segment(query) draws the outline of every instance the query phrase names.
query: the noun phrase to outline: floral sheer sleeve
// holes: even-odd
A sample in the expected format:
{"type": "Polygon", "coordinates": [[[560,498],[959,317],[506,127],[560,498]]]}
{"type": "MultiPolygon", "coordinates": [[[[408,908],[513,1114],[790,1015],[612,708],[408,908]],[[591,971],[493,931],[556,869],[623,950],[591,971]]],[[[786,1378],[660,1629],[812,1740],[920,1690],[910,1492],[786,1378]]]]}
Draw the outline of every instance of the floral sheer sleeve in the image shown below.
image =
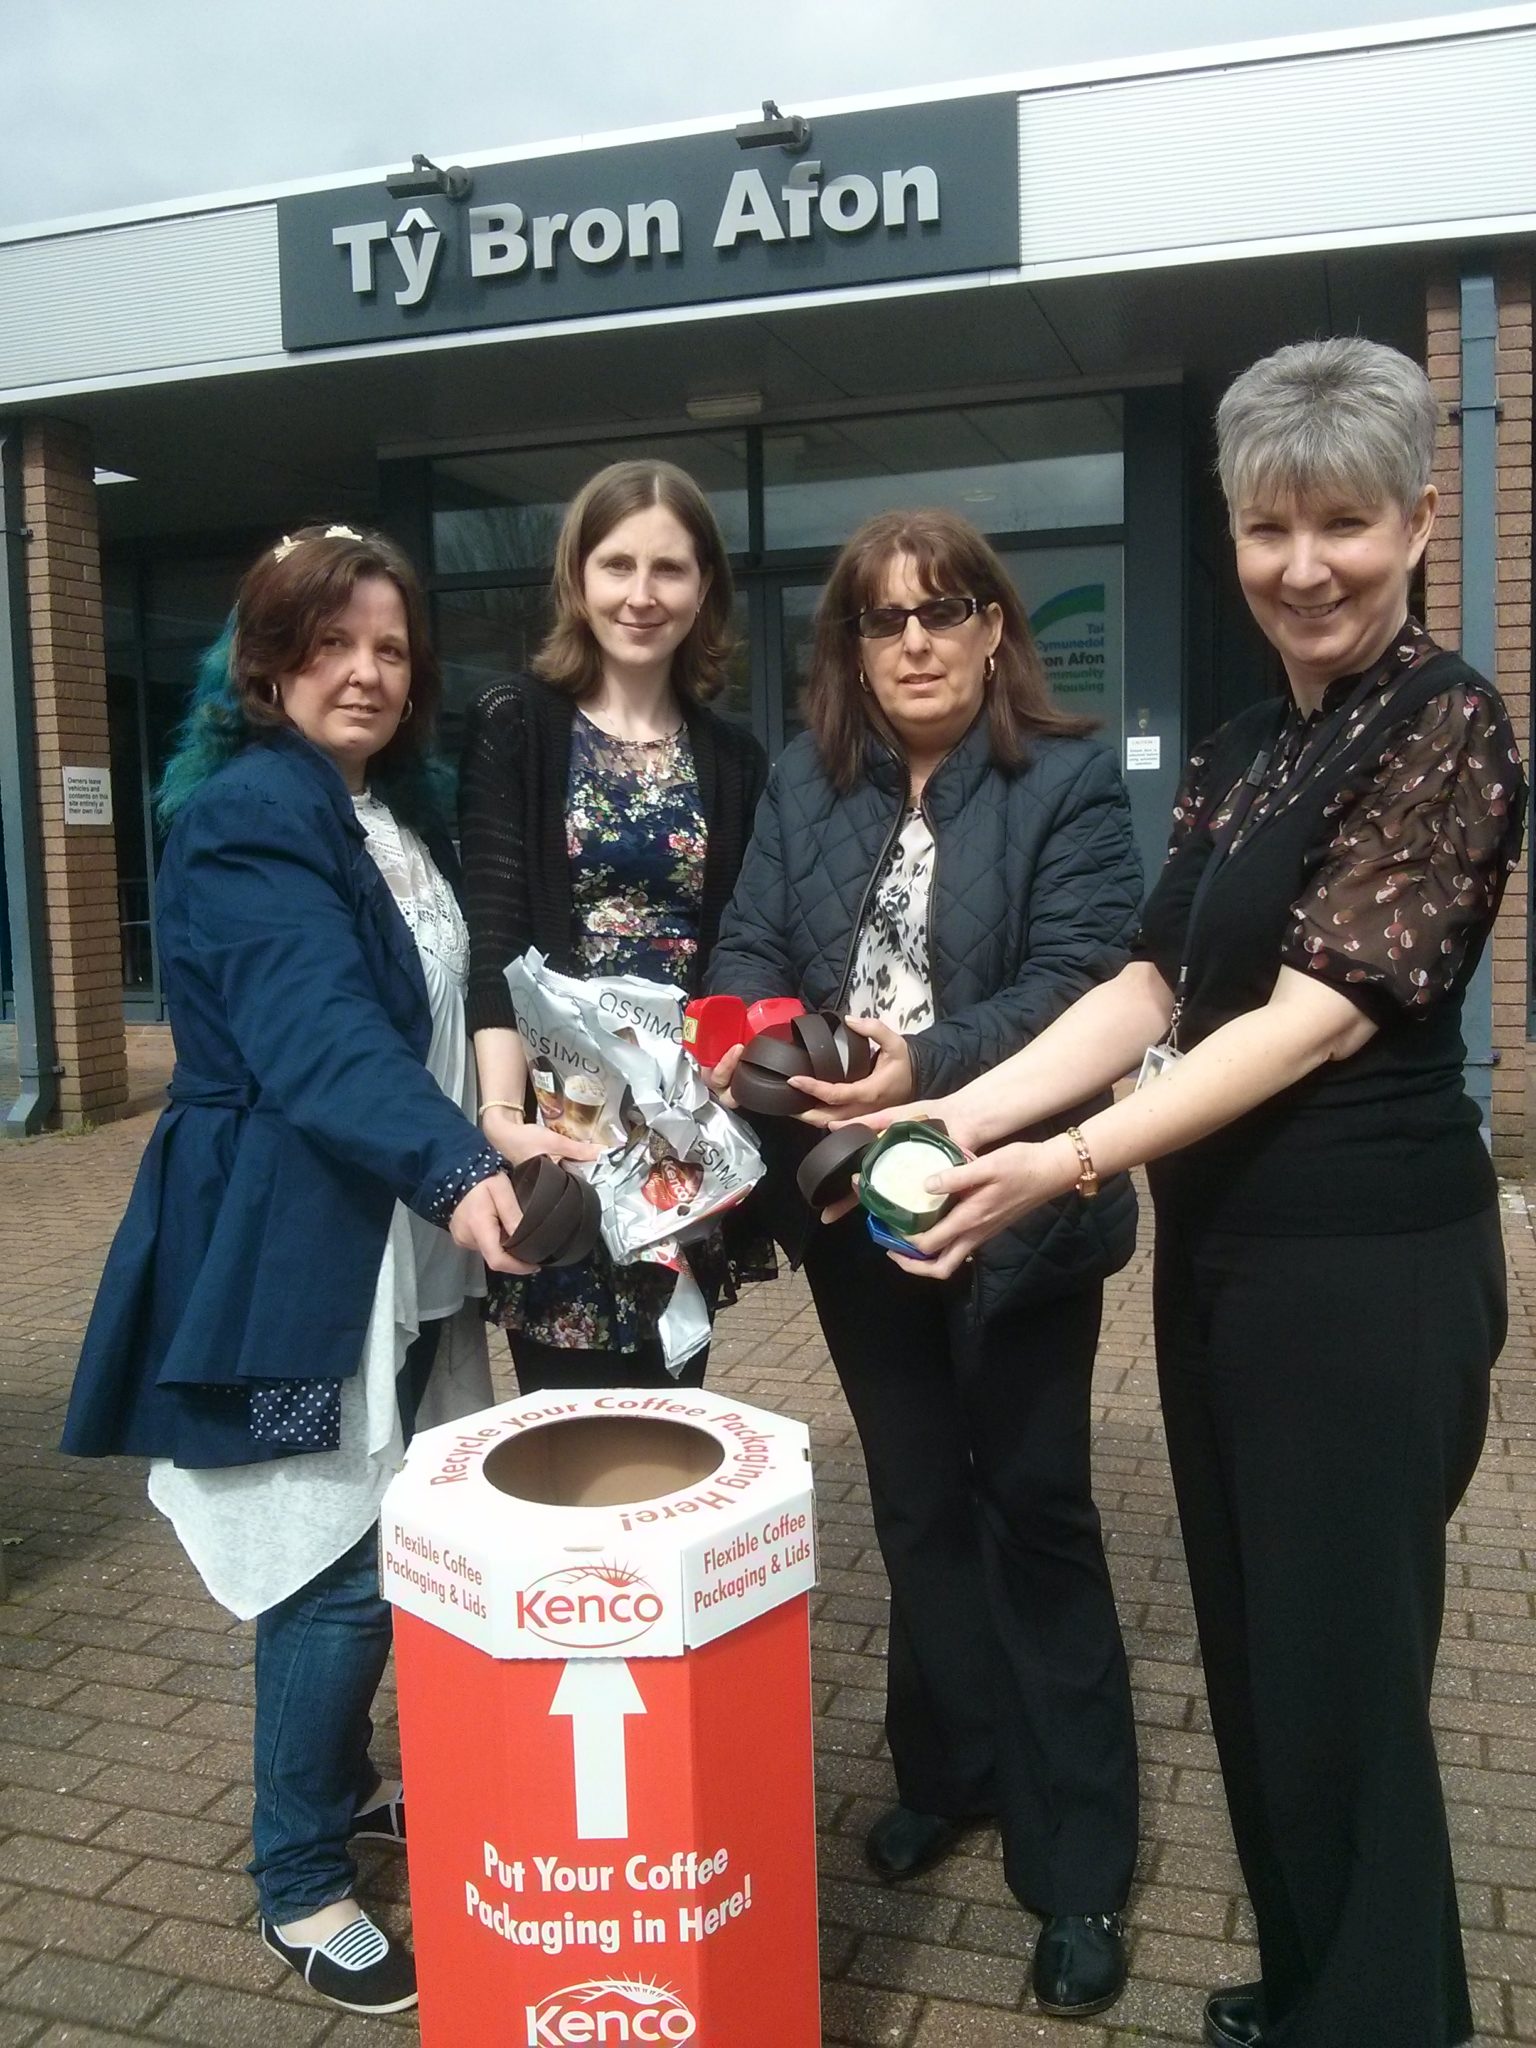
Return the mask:
{"type": "Polygon", "coordinates": [[[1429,701],[1374,765],[1337,793],[1327,810],[1337,827],[1326,857],[1295,906],[1282,954],[1284,963],[1366,998],[1366,1006],[1412,1011],[1426,1009],[1455,986],[1468,952],[1490,927],[1521,848],[1525,780],[1504,705],[1493,691],[1464,685],[1429,701]]]}
{"type": "Polygon", "coordinates": [[[1201,813],[1205,800],[1205,785],[1209,764],[1208,752],[1203,750],[1189,756],[1179,784],[1172,812],[1167,857],[1171,858],[1191,841],[1201,821],[1201,813]]]}

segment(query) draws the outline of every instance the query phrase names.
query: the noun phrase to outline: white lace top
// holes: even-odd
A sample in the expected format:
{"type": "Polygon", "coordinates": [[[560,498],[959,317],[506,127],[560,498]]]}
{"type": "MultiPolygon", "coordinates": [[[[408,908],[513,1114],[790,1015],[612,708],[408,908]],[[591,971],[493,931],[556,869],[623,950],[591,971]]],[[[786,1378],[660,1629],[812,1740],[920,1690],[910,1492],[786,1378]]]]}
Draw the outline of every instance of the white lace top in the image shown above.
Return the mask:
{"type": "Polygon", "coordinates": [[[925,1029],[935,1021],[927,929],[934,854],[933,835],[919,805],[910,806],[885,870],[877,884],[858,938],[845,1008],[846,1015],[875,1017],[904,1035],[925,1029]]]}
{"type": "MultiPolygon", "coordinates": [[[[358,1373],[342,1383],[339,1447],[219,1470],[185,1470],[159,1459],[150,1466],[149,1498],[169,1519],[212,1595],[241,1619],[259,1614],[307,1584],[367,1532],[404,1451],[395,1384],[409,1346],[425,1322],[442,1321],[443,1330],[417,1427],[455,1418],[490,1403],[492,1391],[478,1299],[485,1294],[485,1270],[477,1255],[459,1250],[448,1234],[397,1203],[392,1215],[358,1373]],[[261,1541],[262,1532],[281,1532],[279,1541],[261,1541]]],[[[417,945],[432,1016],[426,1068],[473,1122],[477,1111],[476,1081],[463,1014],[469,938],[454,895],[417,834],[397,821],[384,804],[366,793],[352,799],[370,851],[417,945]]]]}

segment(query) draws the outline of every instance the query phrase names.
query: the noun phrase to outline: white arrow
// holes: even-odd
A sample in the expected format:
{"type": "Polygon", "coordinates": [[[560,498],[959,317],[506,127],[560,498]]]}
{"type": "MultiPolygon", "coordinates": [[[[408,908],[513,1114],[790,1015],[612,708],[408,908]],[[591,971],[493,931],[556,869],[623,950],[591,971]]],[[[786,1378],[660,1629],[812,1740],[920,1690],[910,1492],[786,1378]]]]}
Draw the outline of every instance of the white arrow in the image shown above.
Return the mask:
{"type": "Polygon", "coordinates": [[[622,1659],[567,1660],[549,1712],[571,1717],[572,1731],[577,1837],[584,1840],[628,1838],[629,1830],[625,1717],[648,1712],[626,1661],[622,1659]]]}

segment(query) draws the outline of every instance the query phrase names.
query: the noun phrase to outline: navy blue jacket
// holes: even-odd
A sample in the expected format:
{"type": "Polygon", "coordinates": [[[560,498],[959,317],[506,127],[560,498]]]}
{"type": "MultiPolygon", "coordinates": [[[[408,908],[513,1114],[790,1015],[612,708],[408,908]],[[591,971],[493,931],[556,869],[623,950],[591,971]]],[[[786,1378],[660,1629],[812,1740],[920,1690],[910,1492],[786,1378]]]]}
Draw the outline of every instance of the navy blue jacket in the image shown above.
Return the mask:
{"type": "MultiPolygon", "coordinates": [[[[206,782],[175,820],[160,869],[156,904],[161,961],[177,1055],[168,1104],[151,1138],[103,1275],[73,1388],[62,1448],[77,1455],[150,1454],[195,1467],[251,1463],[283,1452],[249,1436],[246,1393],[252,1379],[345,1379],[357,1371],[394,1200],[428,1215],[439,1198],[485,1171],[484,1141],[424,1069],[431,1018],[416,946],[372,858],[341,777],[329,760],[295,733],[255,742],[206,782]]],[[[434,843],[434,857],[449,864],[452,849],[434,843]]]]}
{"type": "MultiPolygon", "coordinates": [[[[928,779],[922,803],[936,843],[929,912],[930,967],[936,1022],[908,1038],[915,1098],[951,1092],[1019,1049],[1086,991],[1124,966],[1137,920],[1141,879],[1125,789],[1109,752],[1084,738],[1035,738],[1027,767],[1012,773],[993,764],[985,721],[978,721],[928,779]]],[[[810,1007],[843,1008],[865,907],[906,811],[907,770],[888,747],[871,743],[861,781],[846,795],[832,785],[810,734],[801,734],[774,766],[708,975],[711,993],[798,996],[810,1007]]],[[[1090,1203],[1073,1195],[1044,1207],[984,1247],[975,1262],[971,1309],[984,1320],[1023,1300],[1044,1300],[1097,1280],[1125,1263],[1134,1247],[1135,1199],[1128,1179],[1119,1175],[1090,1203]]],[[[772,1228],[793,1252],[811,1223],[789,1176],[798,1147],[764,1120],[772,1228]]],[[[1096,1103],[1035,1132],[1062,1128],[1096,1103]]]]}

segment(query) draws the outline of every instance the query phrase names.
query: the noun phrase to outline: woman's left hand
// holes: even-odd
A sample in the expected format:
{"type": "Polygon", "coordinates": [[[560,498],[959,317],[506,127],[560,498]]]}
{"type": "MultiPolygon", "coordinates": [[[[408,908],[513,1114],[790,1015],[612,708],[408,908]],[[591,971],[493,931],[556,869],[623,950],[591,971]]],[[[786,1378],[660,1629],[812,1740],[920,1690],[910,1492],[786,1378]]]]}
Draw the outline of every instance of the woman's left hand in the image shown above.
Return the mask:
{"type": "Polygon", "coordinates": [[[837,1122],[857,1121],[874,1111],[910,1101],[913,1091],[910,1055],[906,1040],[891,1027],[873,1018],[849,1017],[846,1027],[871,1041],[876,1053],[872,1072],[859,1082],[826,1083],[807,1076],[793,1076],[790,1086],[810,1098],[798,1121],[824,1130],[837,1122]]]}
{"type": "Polygon", "coordinates": [[[461,1200],[448,1220],[449,1235],[460,1248],[480,1254],[489,1270],[521,1275],[532,1273],[537,1268],[512,1256],[506,1249],[506,1243],[521,1225],[522,1215],[508,1176],[500,1171],[477,1183],[461,1200]]]}
{"type": "Polygon", "coordinates": [[[888,1253],[903,1270],[922,1277],[946,1279],[973,1256],[978,1247],[1034,1209],[1066,1192],[1049,1141],[1042,1143],[1015,1142],[1003,1146],[961,1166],[949,1168],[930,1178],[928,1186],[955,1198],[953,1206],[931,1229],[910,1238],[915,1247],[929,1256],[919,1261],[888,1253]]]}

